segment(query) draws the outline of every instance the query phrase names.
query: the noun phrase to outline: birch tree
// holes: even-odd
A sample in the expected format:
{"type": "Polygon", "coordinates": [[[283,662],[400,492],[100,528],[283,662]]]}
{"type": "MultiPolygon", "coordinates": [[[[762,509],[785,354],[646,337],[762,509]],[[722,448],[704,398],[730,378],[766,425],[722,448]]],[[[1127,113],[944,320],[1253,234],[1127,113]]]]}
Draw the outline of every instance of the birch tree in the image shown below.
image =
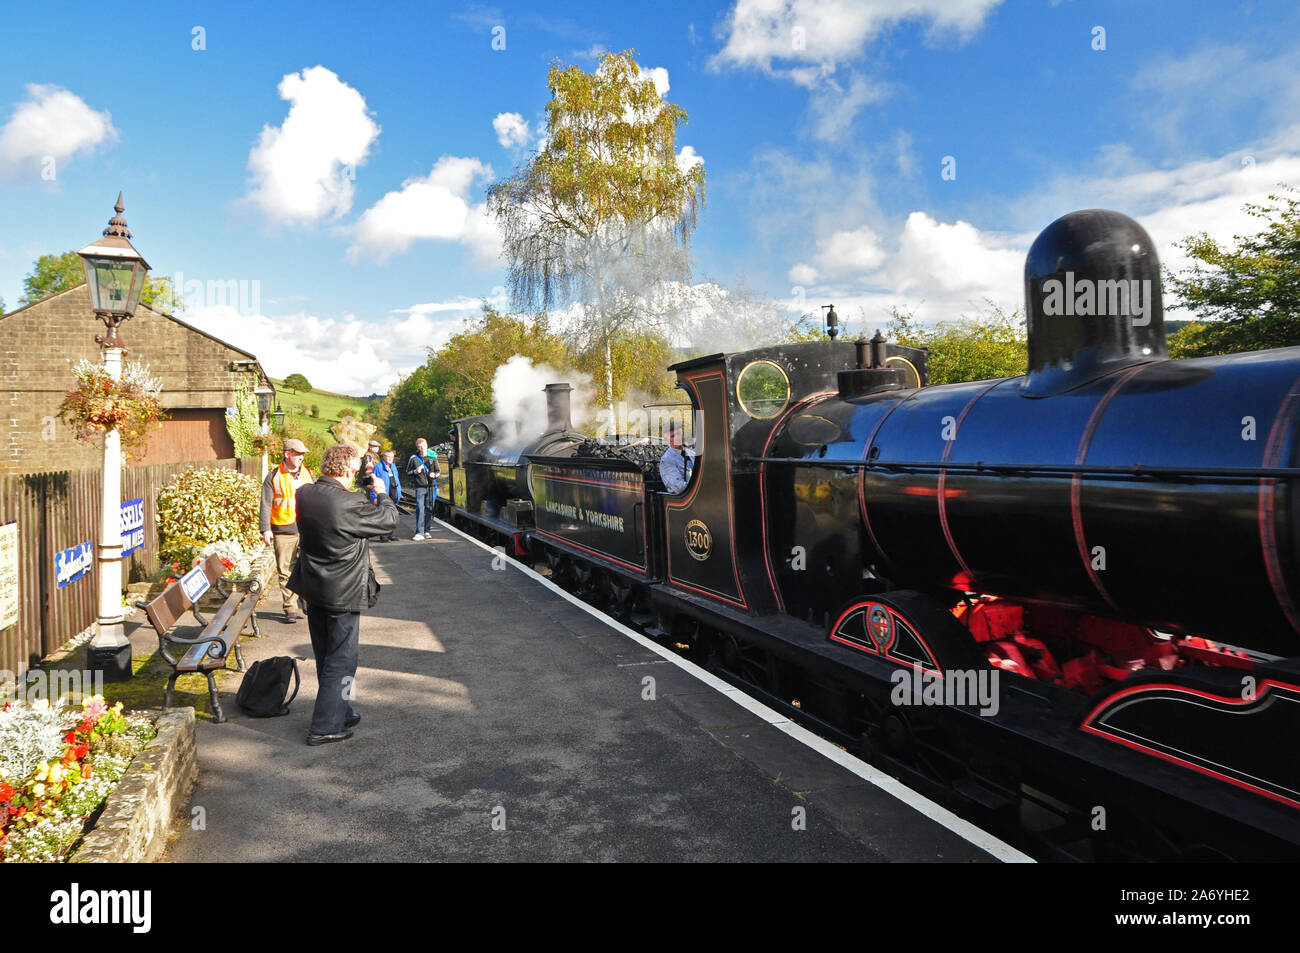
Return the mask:
{"type": "Polygon", "coordinates": [[[578,350],[601,349],[604,355],[602,395],[613,415],[614,369],[612,341],[621,332],[662,332],[673,310],[666,301],[689,277],[688,243],[704,200],[704,172],[701,161],[681,162],[676,151],[677,127],[688,120],[683,108],[663,101],[651,76],[640,69],[631,50],[607,55],[594,73],[555,64],[549,72],[546,134],[532,160],[489,189],[489,206],[501,229],[509,269],[508,284],[514,306],[520,310],[570,308],[566,334],[578,350]]]}

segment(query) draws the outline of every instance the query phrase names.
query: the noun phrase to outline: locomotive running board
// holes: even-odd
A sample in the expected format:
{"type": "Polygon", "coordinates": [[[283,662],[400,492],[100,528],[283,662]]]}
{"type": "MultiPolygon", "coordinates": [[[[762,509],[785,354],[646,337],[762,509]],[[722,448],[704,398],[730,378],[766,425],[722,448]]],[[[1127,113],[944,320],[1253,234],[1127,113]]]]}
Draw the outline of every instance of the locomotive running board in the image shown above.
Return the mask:
{"type": "Polygon", "coordinates": [[[1292,749],[1280,748],[1269,739],[1294,739],[1300,732],[1300,687],[1266,677],[1256,686],[1253,680],[1238,696],[1167,682],[1145,682],[1123,688],[1101,702],[1082,720],[1081,730],[1261,795],[1293,808],[1300,808],[1300,759],[1292,749]]]}

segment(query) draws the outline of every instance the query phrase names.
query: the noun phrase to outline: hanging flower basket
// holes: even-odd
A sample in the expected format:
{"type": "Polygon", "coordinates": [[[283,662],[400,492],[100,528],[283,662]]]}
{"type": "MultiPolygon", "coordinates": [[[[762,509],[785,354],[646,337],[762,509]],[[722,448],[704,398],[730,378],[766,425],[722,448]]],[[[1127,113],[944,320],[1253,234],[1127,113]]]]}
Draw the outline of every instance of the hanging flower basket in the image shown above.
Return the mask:
{"type": "Polygon", "coordinates": [[[151,430],[158,428],[167,417],[159,401],[161,379],[150,376],[148,367],[138,362],[130,362],[125,367],[120,381],[113,380],[102,366],[82,358],[73,368],[77,383],[66,395],[59,408],[58,417],[72,427],[78,440],[89,441],[111,430],[118,430],[124,448],[137,448],[145,443],[151,430]]]}

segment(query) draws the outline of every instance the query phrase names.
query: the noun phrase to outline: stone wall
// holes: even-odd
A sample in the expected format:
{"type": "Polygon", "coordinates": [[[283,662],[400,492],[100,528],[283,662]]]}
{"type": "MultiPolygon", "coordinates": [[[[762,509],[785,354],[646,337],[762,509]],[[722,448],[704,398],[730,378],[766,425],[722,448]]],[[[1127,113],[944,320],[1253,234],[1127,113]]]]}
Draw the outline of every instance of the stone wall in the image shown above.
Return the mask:
{"type": "Polygon", "coordinates": [[[137,755],[105,804],[102,814],[75,854],[69,859],[73,862],[135,863],[156,861],[165,851],[175,815],[187,802],[198,775],[194,709],[186,707],[162,712],[157,721],[157,736],[137,755]]]}
{"type": "MultiPolygon", "coordinates": [[[[0,317],[0,426],[0,474],[100,467],[103,452],[95,445],[74,440],[70,428],[56,419],[57,409],[73,379],[70,367],[83,357],[98,362],[101,355],[93,337],[105,329],[93,316],[88,287],[84,284],[0,317]]],[[[234,406],[236,383],[243,379],[255,384],[257,368],[231,369],[232,362],[255,360],[252,356],[184,324],[180,320],[142,306],[119,330],[127,348],[125,360],[148,363],[151,373],[163,380],[162,401],[164,408],[225,408],[234,406]]]]}

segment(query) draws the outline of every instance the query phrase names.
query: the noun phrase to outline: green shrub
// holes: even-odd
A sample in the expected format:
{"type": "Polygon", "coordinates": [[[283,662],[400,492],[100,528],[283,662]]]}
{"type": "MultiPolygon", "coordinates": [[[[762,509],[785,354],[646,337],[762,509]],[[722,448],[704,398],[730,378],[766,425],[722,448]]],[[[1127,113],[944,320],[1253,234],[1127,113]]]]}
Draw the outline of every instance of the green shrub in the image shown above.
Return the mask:
{"type": "Polygon", "coordinates": [[[235,540],[247,546],[253,545],[259,536],[260,483],[254,477],[223,468],[189,469],[176,476],[159,491],[156,509],[161,558],[164,563],[179,562],[187,568],[196,551],[204,545],[223,540],[235,540]]]}
{"type": "Polygon", "coordinates": [[[344,407],[339,410],[337,419],[341,421],[348,418],[357,419],[359,415],[356,409],[351,407],[344,407]]]}
{"type": "Polygon", "coordinates": [[[320,409],[318,405],[312,404],[310,407],[310,415],[314,418],[318,418],[320,415],[320,409]]]}
{"type": "MultiPolygon", "coordinates": [[[[284,438],[297,438],[306,444],[308,451],[303,460],[303,464],[316,478],[320,473],[320,464],[324,451],[331,443],[325,436],[314,430],[309,430],[299,421],[294,418],[286,422],[283,432],[284,438]]],[[[278,457],[273,459],[278,462],[278,457]]]]}

